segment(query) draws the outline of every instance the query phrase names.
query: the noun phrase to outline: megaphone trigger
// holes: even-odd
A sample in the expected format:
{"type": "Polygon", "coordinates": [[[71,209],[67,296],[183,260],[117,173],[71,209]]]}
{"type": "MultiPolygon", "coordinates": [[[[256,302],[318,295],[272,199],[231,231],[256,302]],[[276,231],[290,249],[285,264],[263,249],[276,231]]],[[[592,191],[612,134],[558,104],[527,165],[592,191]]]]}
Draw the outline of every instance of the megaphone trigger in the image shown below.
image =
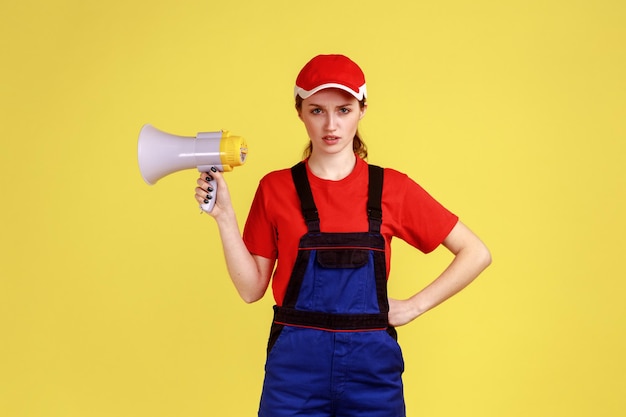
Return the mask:
{"type": "Polygon", "coordinates": [[[208,179],[209,187],[208,195],[200,206],[201,210],[208,213],[211,212],[216,202],[217,187],[217,183],[215,179],[208,179]]]}

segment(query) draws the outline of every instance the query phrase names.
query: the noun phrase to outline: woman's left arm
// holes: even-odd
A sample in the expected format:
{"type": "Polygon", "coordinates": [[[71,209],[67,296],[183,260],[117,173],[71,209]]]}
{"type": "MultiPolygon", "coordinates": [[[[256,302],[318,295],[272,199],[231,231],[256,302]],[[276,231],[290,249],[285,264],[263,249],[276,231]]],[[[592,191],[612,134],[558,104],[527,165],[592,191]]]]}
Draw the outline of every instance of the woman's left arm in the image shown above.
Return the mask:
{"type": "Polygon", "coordinates": [[[390,310],[389,315],[389,325],[394,326],[401,326],[410,322],[416,318],[440,304],[470,284],[491,262],[491,256],[487,247],[469,228],[459,221],[445,239],[442,244],[454,254],[454,259],[441,275],[418,293],[406,300],[389,299],[390,310]]]}

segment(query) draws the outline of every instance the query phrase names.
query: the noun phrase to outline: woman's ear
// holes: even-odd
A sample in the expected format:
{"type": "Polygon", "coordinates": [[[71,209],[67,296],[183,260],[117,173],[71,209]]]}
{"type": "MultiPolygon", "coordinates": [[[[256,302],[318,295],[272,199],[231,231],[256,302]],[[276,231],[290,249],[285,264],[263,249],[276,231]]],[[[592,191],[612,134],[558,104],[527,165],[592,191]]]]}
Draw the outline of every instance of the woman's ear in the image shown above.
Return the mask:
{"type": "Polygon", "coordinates": [[[360,108],[360,115],[359,120],[361,120],[365,115],[367,108],[367,104],[360,108]]]}

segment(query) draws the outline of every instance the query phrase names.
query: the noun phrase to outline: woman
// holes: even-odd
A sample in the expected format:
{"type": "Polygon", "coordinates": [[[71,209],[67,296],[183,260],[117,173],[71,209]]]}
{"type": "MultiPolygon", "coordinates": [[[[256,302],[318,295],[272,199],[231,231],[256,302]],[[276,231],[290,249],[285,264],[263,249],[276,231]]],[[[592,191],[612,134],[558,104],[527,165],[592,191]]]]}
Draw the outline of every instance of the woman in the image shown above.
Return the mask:
{"type": "Polygon", "coordinates": [[[262,298],[271,280],[276,306],[269,340],[265,379],[259,412],[259,416],[405,416],[401,376],[404,366],[401,352],[396,340],[395,327],[405,325],[467,286],[491,262],[490,253],[478,237],[406,175],[388,168],[384,169],[366,164],[367,150],[356,129],[367,110],[365,77],[356,63],[341,55],[320,55],[308,62],[298,75],[295,88],[296,108],[310,139],[304,160],[291,168],[272,172],[260,181],[242,237],[223,176],[215,170],[198,178],[195,199],[200,203],[214,196],[207,180],[215,178],[220,192],[211,215],[217,223],[230,276],[241,297],[248,303],[262,298]],[[387,298],[386,282],[390,265],[390,242],[395,235],[426,254],[442,244],[455,255],[453,261],[434,281],[409,299],[399,300],[387,298]]]}

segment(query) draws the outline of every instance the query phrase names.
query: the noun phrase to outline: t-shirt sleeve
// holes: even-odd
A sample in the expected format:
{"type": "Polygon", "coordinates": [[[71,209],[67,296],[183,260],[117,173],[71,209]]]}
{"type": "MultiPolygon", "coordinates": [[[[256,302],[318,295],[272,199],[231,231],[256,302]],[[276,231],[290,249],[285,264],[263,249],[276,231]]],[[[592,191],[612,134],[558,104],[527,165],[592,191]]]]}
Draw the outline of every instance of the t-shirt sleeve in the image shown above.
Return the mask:
{"type": "Polygon", "coordinates": [[[392,213],[389,225],[392,229],[393,234],[425,253],[431,252],[443,242],[458,221],[458,217],[442,205],[418,184],[406,175],[388,168],[385,173],[385,186],[383,198],[383,214],[388,210],[392,213]]]}
{"type": "Polygon", "coordinates": [[[243,232],[243,239],[246,246],[251,253],[271,259],[276,259],[277,255],[277,246],[275,228],[268,214],[267,207],[266,193],[264,191],[263,181],[261,181],[254,197],[243,232]]]}

